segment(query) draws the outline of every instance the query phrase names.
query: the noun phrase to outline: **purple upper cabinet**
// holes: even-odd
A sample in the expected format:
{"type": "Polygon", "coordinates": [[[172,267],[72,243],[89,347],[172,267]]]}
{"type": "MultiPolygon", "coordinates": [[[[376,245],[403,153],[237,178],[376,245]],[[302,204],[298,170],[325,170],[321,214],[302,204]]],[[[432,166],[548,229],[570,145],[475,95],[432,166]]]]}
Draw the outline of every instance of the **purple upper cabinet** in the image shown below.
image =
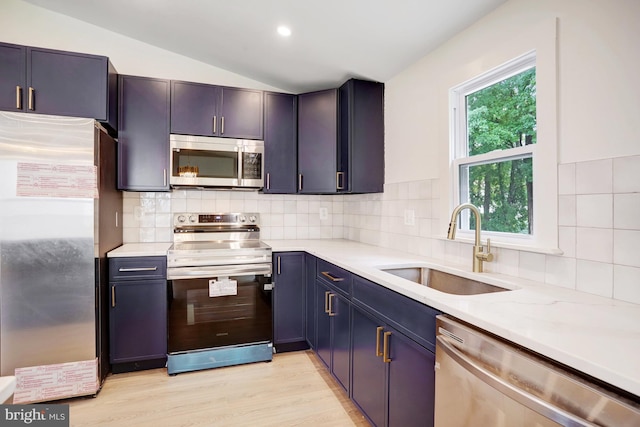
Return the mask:
{"type": "Polygon", "coordinates": [[[354,193],[370,193],[383,192],[384,176],[384,84],[376,82],[351,79],[341,86],[339,92],[339,99],[338,176],[337,183],[339,192],[354,193]]]}
{"type": "Polygon", "coordinates": [[[118,186],[119,190],[140,191],[169,191],[169,108],[170,84],[169,80],[120,75],[119,92],[120,111],[118,147],[118,186]]]}
{"type": "Polygon", "coordinates": [[[23,95],[26,85],[26,47],[7,44],[0,44],[0,109],[8,111],[24,111],[23,100],[23,95]]]}
{"type": "Polygon", "coordinates": [[[43,114],[93,118],[107,124],[112,129],[116,129],[117,107],[117,74],[107,57],[6,44],[0,44],[0,109],[11,111],[18,111],[43,114]]]}
{"type": "Polygon", "coordinates": [[[263,136],[262,116],[263,112],[263,93],[257,90],[233,88],[181,81],[171,81],[171,133],[192,135],[224,137],[261,140],[263,136]]]}
{"type": "Polygon", "coordinates": [[[264,125],[265,163],[265,183],[263,193],[296,194],[297,158],[297,95],[265,92],[264,125]]]}
{"type": "Polygon", "coordinates": [[[351,79],[339,88],[299,95],[298,133],[298,169],[299,175],[298,192],[316,194],[339,193],[374,193],[383,191],[384,177],[384,84],[375,82],[351,79]]]}
{"type": "Polygon", "coordinates": [[[338,93],[336,89],[319,91],[298,95],[298,193],[320,194],[337,193],[336,175],[337,169],[337,107],[338,93]]]}

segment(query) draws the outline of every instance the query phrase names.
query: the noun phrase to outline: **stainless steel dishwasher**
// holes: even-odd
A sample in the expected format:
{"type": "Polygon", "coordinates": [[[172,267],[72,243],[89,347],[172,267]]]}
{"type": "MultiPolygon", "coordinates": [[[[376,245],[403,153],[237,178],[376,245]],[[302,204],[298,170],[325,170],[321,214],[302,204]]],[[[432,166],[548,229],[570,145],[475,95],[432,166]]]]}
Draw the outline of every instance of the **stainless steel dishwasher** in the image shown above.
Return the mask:
{"type": "Polygon", "coordinates": [[[611,426],[620,427],[640,425],[640,404],[638,396],[612,390],[605,385],[590,381],[586,377],[514,345],[447,316],[437,316],[435,427],[486,426],[496,427],[541,426],[611,426]]]}

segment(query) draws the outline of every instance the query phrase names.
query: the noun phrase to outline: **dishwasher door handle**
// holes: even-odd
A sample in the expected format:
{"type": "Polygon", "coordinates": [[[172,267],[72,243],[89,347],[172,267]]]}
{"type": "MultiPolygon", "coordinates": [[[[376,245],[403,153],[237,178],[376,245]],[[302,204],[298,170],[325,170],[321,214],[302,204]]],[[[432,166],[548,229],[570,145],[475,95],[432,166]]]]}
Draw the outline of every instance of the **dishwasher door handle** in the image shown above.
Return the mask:
{"type": "Polygon", "coordinates": [[[556,422],[566,426],[580,426],[595,427],[596,425],[575,415],[558,408],[547,402],[535,396],[508,382],[482,367],[451,343],[442,334],[436,337],[436,347],[443,351],[457,363],[477,378],[514,400],[556,422]]]}

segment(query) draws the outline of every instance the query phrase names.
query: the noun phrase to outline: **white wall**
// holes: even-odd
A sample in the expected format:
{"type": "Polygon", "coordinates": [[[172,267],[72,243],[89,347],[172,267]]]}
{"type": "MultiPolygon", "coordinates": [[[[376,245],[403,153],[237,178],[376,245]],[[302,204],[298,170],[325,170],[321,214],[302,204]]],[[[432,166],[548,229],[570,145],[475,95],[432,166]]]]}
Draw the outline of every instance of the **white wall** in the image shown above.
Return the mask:
{"type": "Polygon", "coordinates": [[[222,69],[155,47],[61,14],[55,13],[19,0],[0,0],[0,41],[24,45],[108,56],[119,74],[124,74],[181,80],[283,92],[285,91],[222,69]]]}
{"type": "Polygon", "coordinates": [[[559,164],[640,154],[640,141],[637,136],[636,123],[640,114],[640,83],[637,77],[640,66],[640,24],[640,0],[511,0],[386,83],[386,183],[393,183],[442,177],[447,173],[448,137],[448,89],[498,64],[511,53],[524,50],[528,45],[521,35],[531,32],[546,22],[558,17],[558,138],[559,164]]]}

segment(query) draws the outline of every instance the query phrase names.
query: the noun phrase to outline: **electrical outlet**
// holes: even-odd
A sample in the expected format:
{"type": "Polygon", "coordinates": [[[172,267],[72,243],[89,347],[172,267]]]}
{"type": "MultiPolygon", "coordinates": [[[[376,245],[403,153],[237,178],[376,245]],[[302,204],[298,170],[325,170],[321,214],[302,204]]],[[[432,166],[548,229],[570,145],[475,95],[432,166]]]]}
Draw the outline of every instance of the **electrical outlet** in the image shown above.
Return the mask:
{"type": "Polygon", "coordinates": [[[319,214],[320,220],[324,220],[328,219],[328,209],[325,207],[321,207],[319,210],[319,214]]]}
{"type": "Polygon", "coordinates": [[[410,226],[414,226],[415,224],[415,211],[411,209],[408,209],[404,210],[404,224],[410,226]]]}

